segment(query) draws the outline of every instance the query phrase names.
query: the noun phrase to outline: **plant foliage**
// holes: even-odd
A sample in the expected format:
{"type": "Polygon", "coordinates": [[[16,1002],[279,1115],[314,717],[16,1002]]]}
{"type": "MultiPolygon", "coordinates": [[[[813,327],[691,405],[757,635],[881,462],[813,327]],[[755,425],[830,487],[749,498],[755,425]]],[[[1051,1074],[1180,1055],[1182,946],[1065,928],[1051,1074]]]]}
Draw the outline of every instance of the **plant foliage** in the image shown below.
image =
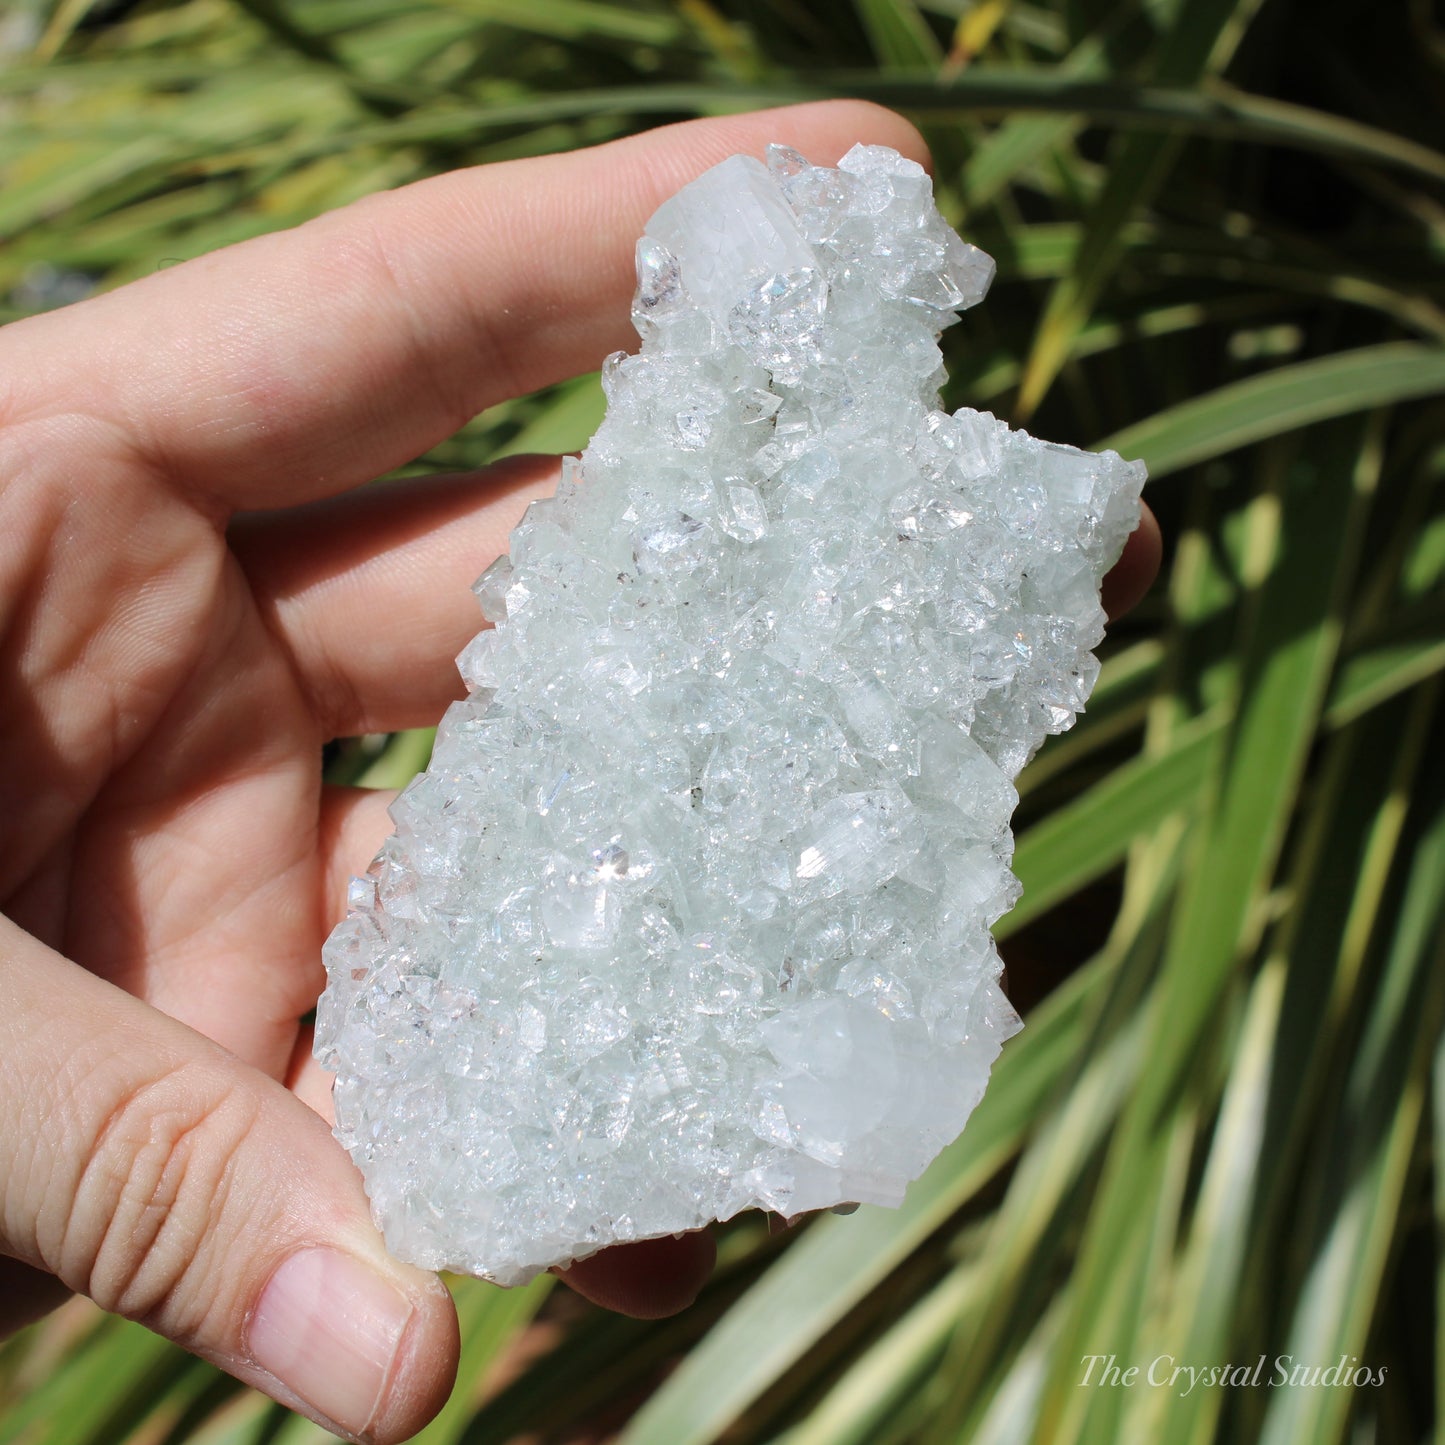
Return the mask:
{"type": "MultiPolygon", "coordinates": [[[[1143,456],[1169,544],[1165,578],[1113,635],[1089,714],[1024,773],[1017,862],[1025,900],[998,928],[1026,1020],[965,1134],[892,1211],[823,1218],[776,1238],[755,1218],[725,1228],[718,1273],[691,1312],[649,1324],[604,1315],[541,1282],[517,1293],[456,1281],[466,1346],[458,1391],[425,1442],[619,1438],[628,1445],[1174,1441],[1422,1440],[1434,1430],[1445,1299],[1445,771],[1438,765],[1445,644],[1445,35],[1428,0],[633,0],[13,0],[0,22],[0,319],[10,319],[434,171],[598,142],[673,119],[837,93],[901,107],[929,136],[944,211],[1000,262],[993,295],[948,336],[952,405],[985,405],[1052,438],[1143,456]],[[1259,1385],[1082,1387],[1089,1356],[1201,1366],[1267,1362],[1259,1385]],[[1385,1383],[1276,1387],[1277,1359],[1325,1368],[1346,1356],[1385,1383]]],[[[324,1434],[143,1331],[74,1305],[0,1349],[0,1440],[35,1445],[296,1445],[324,1434]]],[[[414,467],[476,466],[511,450],[577,448],[600,418],[600,392],[591,377],[490,410],[414,467]]],[[[429,739],[406,735],[341,746],[333,775],[384,786],[421,765],[429,739]]]]}

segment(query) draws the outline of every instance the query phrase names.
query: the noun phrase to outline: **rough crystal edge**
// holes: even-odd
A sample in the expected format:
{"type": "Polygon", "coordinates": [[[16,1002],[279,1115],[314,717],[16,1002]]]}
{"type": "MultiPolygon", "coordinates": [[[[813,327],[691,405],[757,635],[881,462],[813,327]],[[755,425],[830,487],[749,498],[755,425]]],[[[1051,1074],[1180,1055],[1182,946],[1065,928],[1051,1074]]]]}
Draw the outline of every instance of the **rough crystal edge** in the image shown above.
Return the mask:
{"type": "MultiPolygon", "coordinates": [[[[583,1251],[568,1250],[532,1267],[509,1270],[489,1268],[472,1258],[439,1250],[418,1249],[400,1233],[400,1222],[384,1220],[373,1207],[373,1220],[392,1254],[421,1269],[471,1276],[505,1288],[521,1288],[551,1270],[564,1270],[613,1247],[679,1236],[727,1222],[749,1211],[775,1212],[768,1202],[756,1198],[744,1201],[725,1213],[697,1212],[692,1220],[679,1222],[676,1227],[611,1238],[583,1251]]],[[[994,1036],[978,1093],[969,1110],[969,1117],[982,1099],[1004,1044],[1024,1027],[1023,1021],[999,985],[1000,973],[980,983],[985,1022],[994,1036]]],[[[852,1213],[860,1202],[897,1209],[906,1197],[906,1190],[921,1174],[902,1182],[889,1198],[858,1198],[866,1190],[842,1188],[833,1196],[810,1201],[785,1217],[789,1221],[818,1212],[852,1213]]]]}

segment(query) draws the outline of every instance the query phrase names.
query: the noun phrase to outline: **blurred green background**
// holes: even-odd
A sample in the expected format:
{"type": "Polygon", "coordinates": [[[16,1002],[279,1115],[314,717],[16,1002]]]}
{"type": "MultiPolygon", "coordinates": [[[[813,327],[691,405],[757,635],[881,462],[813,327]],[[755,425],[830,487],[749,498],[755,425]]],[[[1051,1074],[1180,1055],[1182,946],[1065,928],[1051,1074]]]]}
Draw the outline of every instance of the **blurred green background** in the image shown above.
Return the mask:
{"type": "MultiPolygon", "coordinates": [[[[650,1324],[605,1315],[545,1281],[516,1293],[456,1280],[465,1344],[458,1391],[424,1441],[787,1442],[1410,1442],[1436,1438],[1445,1295],[1445,777],[1439,679],[1445,664],[1445,30],[1432,0],[147,0],[13,0],[0,8],[0,320],[10,320],[441,169],[589,144],[680,118],[826,94],[867,95],[909,113],[933,145],[942,209],[1000,263],[992,296],[947,336],[951,404],[985,407],[1052,438],[1145,457],[1169,555],[1151,599],[1112,632],[1088,714],[1023,775],[1017,862],[1024,902],[997,928],[1028,1028],[1008,1046],[975,1119],[896,1210],[823,1218],[777,1237],[755,1216],[723,1228],[719,1271],[693,1310],[650,1324]],[[1259,1387],[1085,1388],[1086,1355],[1128,1363],[1267,1364],[1259,1387]],[[1385,1371],[1385,1384],[1268,1386],[1280,1358],[1385,1371]]],[[[292,1445],[330,1437],[153,1336],[76,1303],[0,1348],[0,1442],[61,1445],[292,1445]]],[[[488,411],[414,469],[474,466],[509,450],[578,448],[601,416],[591,377],[488,411]]],[[[396,784],[426,759],[427,736],[346,743],[331,761],[333,776],[396,784]]]]}

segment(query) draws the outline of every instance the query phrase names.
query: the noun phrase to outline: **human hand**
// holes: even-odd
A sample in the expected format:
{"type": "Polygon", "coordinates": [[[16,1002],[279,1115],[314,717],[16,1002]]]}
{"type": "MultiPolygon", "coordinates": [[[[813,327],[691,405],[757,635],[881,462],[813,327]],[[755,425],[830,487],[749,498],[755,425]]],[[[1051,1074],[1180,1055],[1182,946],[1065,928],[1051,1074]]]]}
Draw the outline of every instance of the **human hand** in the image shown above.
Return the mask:
{"type": "MultiPolygon", "coordinates": [[[[108,295],[0,330],[0,810],[7,840],[0,867],[0,1333],[74,1290],[147,1325],[341,1433],[392,1442],[415,1432],[446,1398],[457,1361],[456,1319],[441,1283],[386,1256],[353,1167],[328,1132],[329,1090],[300,1023],[324,983],[319,946],[343,912],[346,877],[363,869],[386,834],[385,796],[320,786],[319,753],[329,737],[430,724],[461,689],[452,659],[477,626],[468,584],[501,549],[524,504],[555,485],[555,459],[516,459],[471,476],[349,490],[433,446],[487,405],[590,368],[627,341],[633,241],[656,204],[715,161],[778,139],[829,163],[860,138],[922,157],[918,136],[895,115],[855,102],[674,126],[588,152],[467,170],[368,199],[295,230],[203,257],[108,295]]],[[[613,1249],[565,1273],[580,1292],[621,1311],[656,1316],[686,1305],[712,1266],[705,1235],[613,1249]]],[[[1157,532],[1141,533],[1115,575],[1114,607],[1133,599],[1157,566],[1157,532]]]]}

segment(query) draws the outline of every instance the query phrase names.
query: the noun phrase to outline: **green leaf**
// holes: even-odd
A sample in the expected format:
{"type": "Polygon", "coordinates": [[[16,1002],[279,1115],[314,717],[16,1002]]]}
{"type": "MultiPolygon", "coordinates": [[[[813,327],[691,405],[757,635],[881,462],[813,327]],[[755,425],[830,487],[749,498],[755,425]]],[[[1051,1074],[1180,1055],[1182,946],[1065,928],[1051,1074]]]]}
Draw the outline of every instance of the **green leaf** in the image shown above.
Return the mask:
{"type": "Polygon", "coordinates": [[[971,1262],[955,1268],[876,1341],[802,1423],[777,1439],[774,1445],[876,1445],[880,1433],[935,1362],[959,1314],[977,1290],[978,1266],[971,1262]]]}
{"type": "MultiPolygon", "coordinates": [[[[1053,148],[1068,140],[1078,129],[1081,121],[1071,116],[1049,115],[1021,115],[1008,118],[975,149],[966,164],[960,181],[966,206],[972,209],[986,204],[1016,177],[1053,148]]],[[[1105,36],[1096,33],[1085,38],[1058,65],[1055,74],[1090,80],[1108,73],[1105,36]]]]}
{"type": "MultiPolygon", "coordinates": [[[[1438,1166],[1433,1171],[1434,1181],[1432,1202],[1437,1253],[1435,1288],[1434,1294],[1437,1319],[1445,1319],[1445,1249],[1439,1246],[1445,1240],[1445,1169],[1439,1168],[1438,1161],[1445,1158],[1445,1029],[1437,1040],[1432,1070],[1431,1121],[1433,1132],[1432,1155],[1438,1166]]],[[[1435,1379],[1445,1379],[1445,1330],[1437,1327],[1435,1334],[1435,1379]]]]}
{"type": "MultiPolygon", "coordinates": [[[[1311,1210],[1300,1243],[1308,1263],[1304,1284],[1282,1351],[1305,1365],[1362,1356],[1374,1321],[1379,1290],[1398,1231],[1416,1137],[1422,1123],[1435,1052],[1445,1023],[1445,805],[1436,768],[1420,808],[1420,834],[1384,967],[1328,1136],[1339,1145],[1321,1157],[1314,1173],[1311,1210]]],[[[1263,1445],[1288,1445],[1297,1440],[1344,1441],[1352,1391],[1338,1388],[1295,1388],[1272,1391],[1261,1437],[1263,1445]]],[[[1439,692],[1433,689],[1427,703],[1432,711],[1439,692]]]]}
{"type": "MultiPolygon", "coordinates": [[[[1247,1282],[1257,1278],[1266,1241],[1277,1238],[1296,1164],[1319,1149],[1317,1100],[1348,1049],[1353,1018],[1360,1012],[1364,954],[1375,928],[1400,846],[1406,802],[1414,791],[1434,698],[1421,696],[1402,731],[1398,708],[1335,742],[1304,824],[1304,835],[1289,886],[1295,902],[1256,984],[1241,1044],[1234,1050],[1231,1081],[1219,1119],[1172,1320],[1158,1342],[1182,1360],[1244,1356],[1241,1324],[1262,1312],[1247,1282]]],[[[1214,1439],[1222,1392],[1201,1391],[1162,1400],[1147,1428],[1169,1439],[1204,1441],[1214,1439]]]]}
{"type": "Polygon", "coordinates": [[[0,1443],[22,1442],[26,1445],[104,1445],[124,1438],[156,1408],[170,1405],[188,1377],[208,1367],[139,1325],[107,1317],[26,1398],[0,1415],[0,1443]]]}
{"type": "Polygon", "coordinates": [[[412,1439],[419,1445],[452,1445],[462,1439],[491,1382],[492,1371],[502,1353],[533,1318],[555,1282],[545,1274],[523,1288],[504,1289],[472,1279],[450,1280],[457,1306],[462,1343],[456,1388],[435,1419],[412,1439]]]}
{"type": "Polygon", "coordinates": [[[370,789],[402,789],[429,763],[436,728],[421,728],[391,735],[380,753],[355,780],[354,786],[370,789]]]}
{"type": "Polygon", "coordinates": [[[875,55],[884,70],[939,66],[943,59],[943,50],[914,0],[852,0],[867,33],[875,55]]]}
{"type": "MultiPolygon", "coordinates": [[[[1052,290],[1023,370],[1017,409],[1025,417],[1035,410],[1067,358],[1075,336],[1089,318],[1096,301],[1124,253],[1119,234],[1125,223],[1152,200],[1172,166],[1178,145],[1163,135],[1130,135],[1123,138],[1110,158],[1105,186],[1091,210],[1072,272],[1052,290]]],[[[1225,30],[1243,9],[1254,9],[1252,0],[1185,0],[1152,68],[1154,81],[1167,85],[1191,86],[1207,73],[1225,30]]]]}
{"type": "Polygon", "coordinates": [[[1344,727],[1401,693],[1445,671],[1445,638],[1428,637],[1383,644],[1349,658],[1342,666],[1325,716],[1325,724],[1332,728],[1344,727]]]}
{"type": "Polygon", "coordinates": [[[582,450],[600,424],[605,411],[605,400],[598,373],[592,373],[559,386],[540,415],[521,429],[507,444],[495,453],[494,459],[525,453],[561,454],[582,450]]]}
{"type": "Polygon", "coordinates": [[[1077,115],[1124,128],[1226,137],[1313,151],[1346,159],[1401,168],[1434,179],[1445,179],[1445,159],[1428,147],[1374,127],[1295,104],[1248,94],[1215,82],[1206,94],[1192,89],[1116,81],[1076,81],[1039,69],[972,68],[949,82],[845,70],[760,83],[677,84],[585,88],[481,107],[451,105],[379,125],[354,126],[319,139],[309,138],[289,151],[294,158],[373,145],[472,140],[490,130],[584,117],[653,115],[660,113],[712,115],[842,96],[870,99],[933,121],[1029,111],[1077,115]]]}
{"type": "Polygon", "coordinates": [[[89,144],[53,142],[29,157],[26,168],[31,174],[12,180],[0,194],[0,240],[49,218],[76,204],[95,190],[173,156],[175,148],[165,139],[154,134],[117,145],[113,141],[93,141],[89,144]]]}
{"type": "Polygon", "coordinates": [[[1121,863],[1134,839],[1195,802],[1208,775],[1210,762],[1224,731],[1224,718],[1213,714],[1197,721],[1160,756],[1140,758],[1116,769],[1079,798],[1020,835],[1013,866],[1024,887],[1020,902],[995,925],[995,937],[1006,938],[1062,900],[1121,863]]]}
{"type": "MultiPolygon", "coordinates": [[[[1070,361],[1099,355],[1115,348],[1228,322],[1279,312],[1280,300],[1273,296],[1249,295],[1211,300],[1209,304],[1186,303],[1151,310],[1129,317],[1097,319],[1078,332],[1071,349],[1070,361]]],[[[1021,363],[1007,352],[966,381],[966,394],[971,403],[992,400],[1016,386],[1022,371],[1021,363]]],[[[1025,244],[1013,247],[999,268],[1003,278],[1059,274],[1046,269],[1053,258],[1043,248],[1025,244]]],[[[1062,249],[1062,260],[1072,253],[1072,246],[1062,249]]]]}
{"type": "Polygon", "coordinates": [[[1188,400],[1114,434],[1097,445],[1145,460],[1153,480],[1266,438],[1287,434],[1318,422],[1445,391],[1445,348],[1410,342],[1391,342],[1357,349],[1277,368],[1188,400]]]}
{"type": "Polygon", "coordinates": [[[677,43],[685,29],[681,18],[671,7],[647,3],[606,4],[596,0],[545,0],[545,4],[526,0],[447,0],[454,10],[486,21],[578,43],[605,41],[634,43],[649,46],[667,46],[677,43]]]}

